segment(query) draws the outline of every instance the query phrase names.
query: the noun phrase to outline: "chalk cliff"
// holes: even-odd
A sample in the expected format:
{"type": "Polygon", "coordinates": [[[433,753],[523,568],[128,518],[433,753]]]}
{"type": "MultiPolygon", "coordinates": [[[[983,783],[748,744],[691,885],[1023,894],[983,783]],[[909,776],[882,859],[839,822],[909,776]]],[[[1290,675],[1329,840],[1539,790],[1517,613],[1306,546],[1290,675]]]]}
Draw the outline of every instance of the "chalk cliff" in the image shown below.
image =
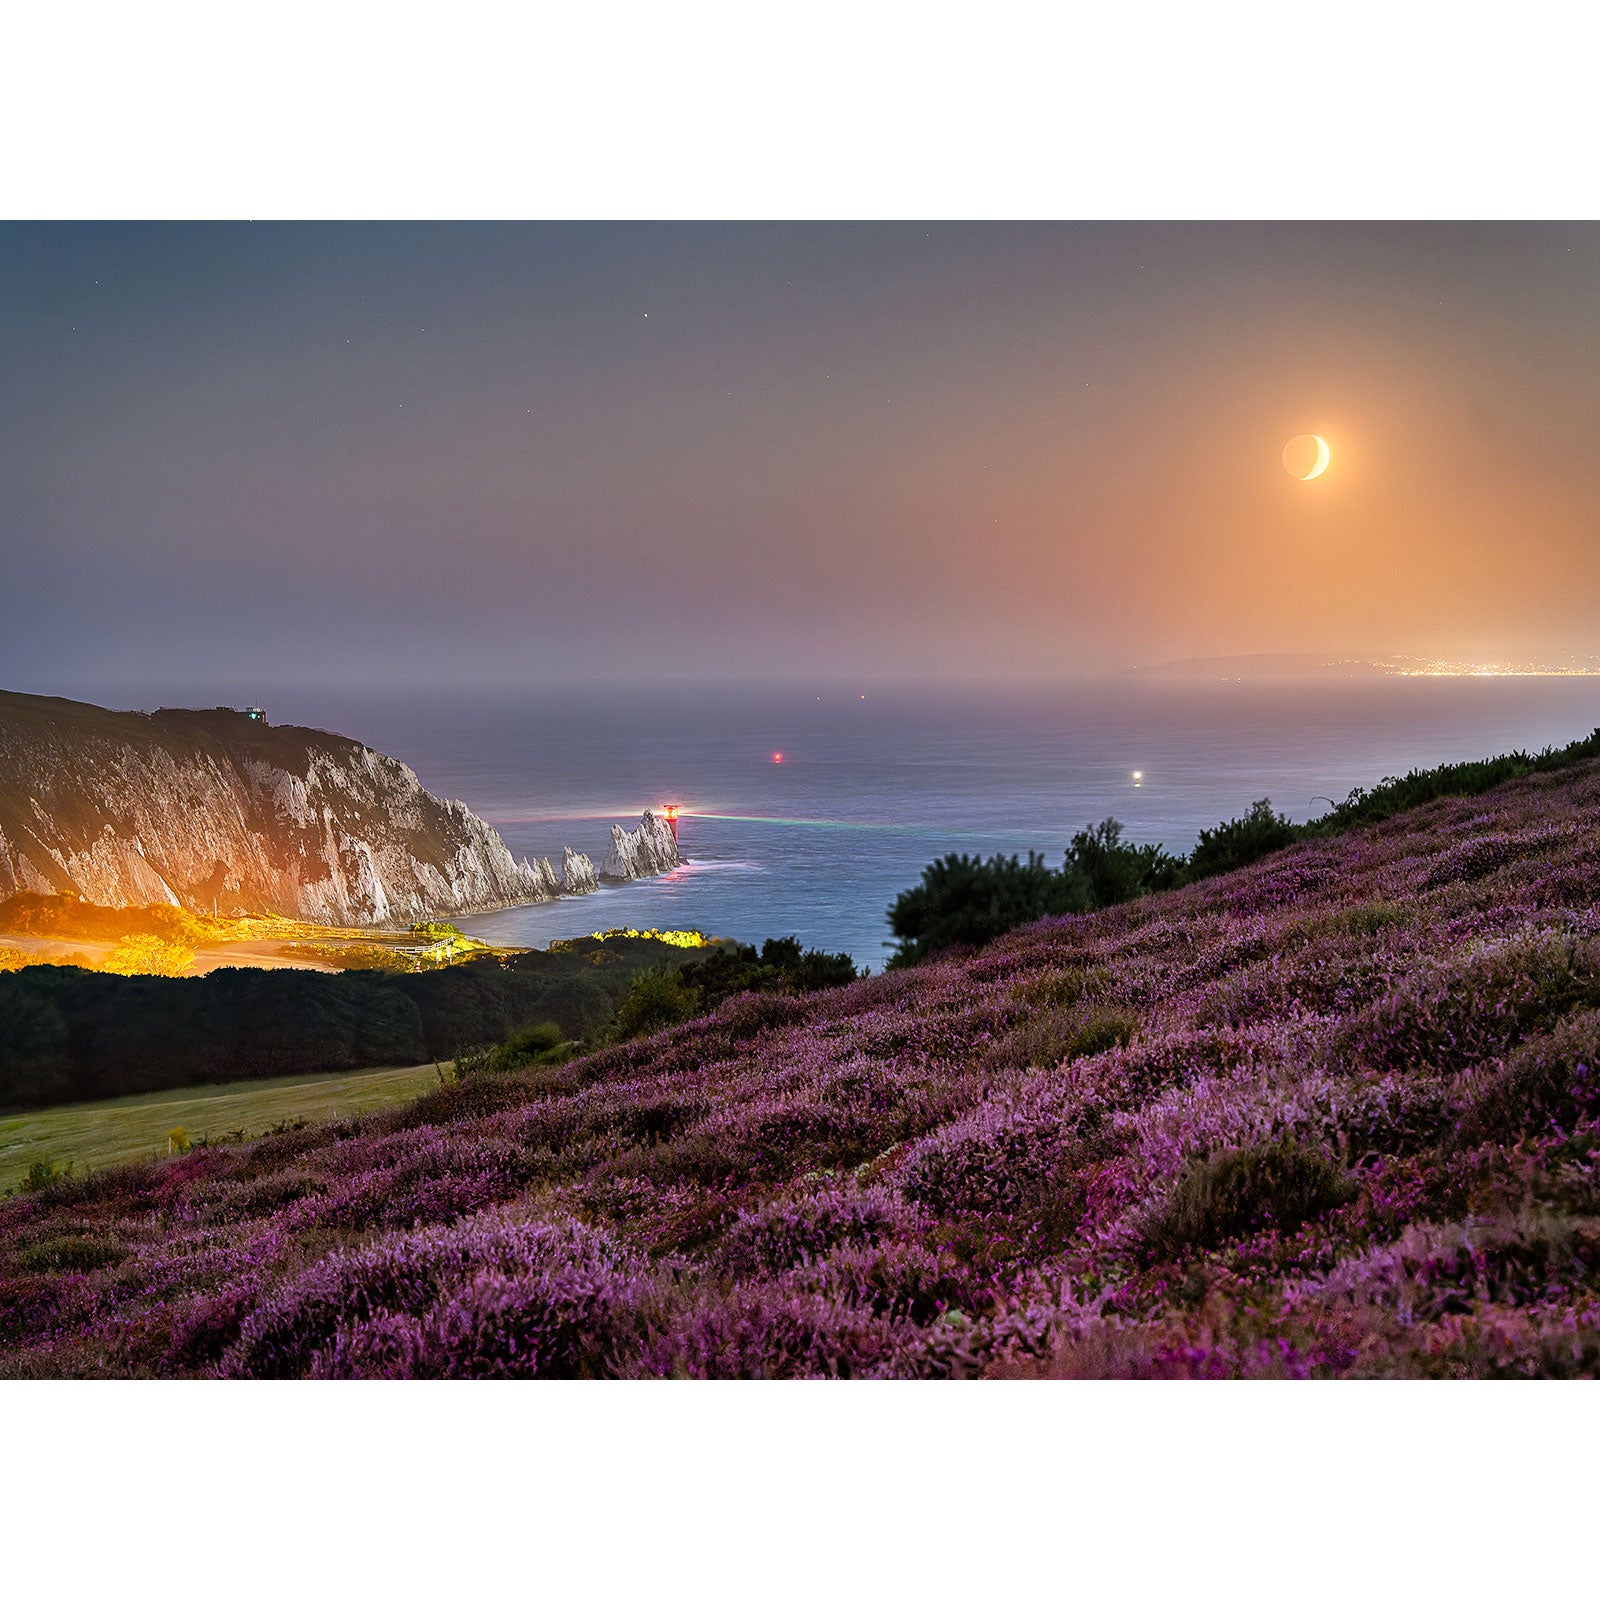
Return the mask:
{"type": "Polygon", "coordinates": [[[579,895],[593,892],[598,889],[598,881],[593,863],[589,855],[577,853],[569,845],[565,849],[562,875],[563,891],[569,895],[579,895]]]}
{"type": "Polygon", "coordinates": [[[668,872],[680,865],[682,860],[670,824],[660,816],[646,809],[638,829],[628,832],[619,825],[612,826],[612,848],[600,870],[601,879],[628,880],[668,872]]]}
{"type": "MultiPolygon", "coordinates": [[[[515,861],[497,832],[460,803],[429,795],[410,768],[350,739],[306,728],[272,727],[229,710],[120,713],[66,700],[0,692],[0,893],[73,891],[101,905],[164,903],[227,914],[268,911],[341,925],[402,924],[427,916],[461,914],[556,897],[565,885],[548,859],[515,861]]],[[[569,888],[594,871],[587,858],[568,854],[564,879],[569,888]]]]}

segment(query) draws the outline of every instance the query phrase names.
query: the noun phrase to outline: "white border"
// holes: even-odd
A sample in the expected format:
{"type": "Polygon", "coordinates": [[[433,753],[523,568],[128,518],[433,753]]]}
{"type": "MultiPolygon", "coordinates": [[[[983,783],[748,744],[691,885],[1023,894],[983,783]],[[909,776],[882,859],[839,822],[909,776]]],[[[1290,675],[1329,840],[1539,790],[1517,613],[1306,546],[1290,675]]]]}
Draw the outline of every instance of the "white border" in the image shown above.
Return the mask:
{"type": "Polygon", "coordinates": [[[1593,65],[1599,25],[1591,9],[1536,0],[1515,7],[1357,0],[1334,7],[1251,3],[1106,5],[814,0],[810,3],[536,4],[282,0],[274,5],[64,2],[11,10],[0,27],[0,216],[18,217],[423,218],[1298,218],[1591,217],[1600,212],[1600,172],[1592,158],[1593,65]]]}
{"type": "Polygon", "coordinates": [[[246,1595],[457,1594],[491,1582],[517,1594],[780,1596],[1005,1593],[1024,1582],[1050,1593],[1347,1595],[1543,1589],[1583,1571],[1591,1476],[1577,1456],[1593,1413],[1589,1386],[1433,1384],[885,1384],[219,1385],[122,1383],[6,1385],[7,1590],[15,1594],[167,1591],[199,1582],[246,1595]]]}

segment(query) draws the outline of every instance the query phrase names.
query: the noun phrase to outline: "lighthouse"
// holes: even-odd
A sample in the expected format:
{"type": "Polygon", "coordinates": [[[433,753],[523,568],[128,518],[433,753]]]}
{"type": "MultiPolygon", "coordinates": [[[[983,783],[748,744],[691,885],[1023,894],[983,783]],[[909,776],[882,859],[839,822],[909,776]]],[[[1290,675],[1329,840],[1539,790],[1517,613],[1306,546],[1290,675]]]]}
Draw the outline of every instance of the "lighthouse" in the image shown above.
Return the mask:
{"type": "Polygon", "coordinates": [[[663,814],[670,827],[675,843],[678,839],[678,823],[679,807],[675,805],[665,805],[663,809],[663,814]]]}

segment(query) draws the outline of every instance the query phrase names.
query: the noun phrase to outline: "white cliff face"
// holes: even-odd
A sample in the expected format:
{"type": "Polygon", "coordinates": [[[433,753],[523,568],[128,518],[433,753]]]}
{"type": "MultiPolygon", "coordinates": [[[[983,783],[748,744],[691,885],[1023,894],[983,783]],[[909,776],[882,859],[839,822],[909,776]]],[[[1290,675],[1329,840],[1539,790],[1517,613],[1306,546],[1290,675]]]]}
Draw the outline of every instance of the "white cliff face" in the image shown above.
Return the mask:
{"type": "Polygon", "coordinates": [[[592,860],[588,855],[574,852],[569,845],[565,850],[562,877],[564,892],[569,895],[579,895],[594,892],[598,889],[598,880],[592,860]]]}
{"type": "Polygon", "coordinates": [[[629,880],[668,872],[680,865],[682,860],[670,824],[663,818],[648,810],[643,815],[640,826],[631,832],[625,832],[618,824],[612,827],[612,848],[600,870],[600,877],[615,880],[629,880]]]}
{"type": "Polygon", "coordinates": [[[554,898],[564,885],[548,859],[515,861],[497,832],[461,804],[428,795],[411,769],[356,742],[313,730],[264,727],[227,712],[119,714],[60,700],[0,693],[0,895],[71,890],[96,903],[118,907],[163,902],[227,914],[268,911],[341,925],[400,923],[554,898]]]}

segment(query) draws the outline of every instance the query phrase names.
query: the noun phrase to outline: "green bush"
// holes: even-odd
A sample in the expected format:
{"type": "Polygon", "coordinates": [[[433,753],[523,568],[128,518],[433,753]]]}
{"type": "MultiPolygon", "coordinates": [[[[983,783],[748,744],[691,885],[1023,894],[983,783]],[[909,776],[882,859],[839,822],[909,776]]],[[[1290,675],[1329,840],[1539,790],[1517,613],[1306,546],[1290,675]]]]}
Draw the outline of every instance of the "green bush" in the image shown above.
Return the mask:
{"type": "Polygon", "coordinates": [[[480,1046],[461,1051],[455,1056],[445,1074],[448,1082],[453,1085],[458,1085],[477,1075],[492,1069],[494,1051],[492,1047],[480,1046]]]}
{"type": "Polygon", "coordinates": [[[699,1009],[700,995],[685,979],[680,970],[663,965],[640,972],[619,1002],[616,1011],[615,1031],[617,1039],[629,1039],[656,1032],[693,1017],[699,1009]]]}
{"type": "Polygon", "coordinates": [[[1135,1013],[1119,1008],[1092,1006],[1078,1006],[1043,1012],[1005,1033],[989,1047],[984,1064],[992,1070],[1025,1070],[1052,1066],[1081,1057],[1090,1056],[1131,1041],[1137,1021],[1135,1013]]]}
{"type": "Polygon", "coordinates": [[[1414,769],[1403,777],[1389,776],[1369,790],[1356,788],[1333,811],[1304,826],[1303,833],[1340,832],[1361,823],[1386,819],[1440,798],[1478,795],[1508,781],[1535,773],[1558,771],[1600,755],[1600,727],[1590,735],[1560,748],[1548,747],[1536,756],[1522,750],[1483,760],[1444,764],[1430,769],[1414,769]]]}
{"type": "Polygon", "coordinates": [[[1245,815],[1201,831],[1195,848],[1188,860],[1188,873],[1191,878],[1199,879],[1238,869],[1294,842],[1302,831],[1286,817],[1273,812],[1269,798],[1264,797],[1254,803],[1245,815]]]}
{"type": "Polygon", "coordinates": [[[121,1261],[127,1254],[126,1248],[115,1238],[78,1235],[56,1238],[28,1247],[18,1253],[18,1264],[30,1271],[43,1272],[52,1271],[87,1272],[121,1261]]]}
{"type": "Polygon", "coordinates": [[[1138,1013],[1122,1007],[1097,1006],[1085,1008],[1074,1014],[1074,1027],[1066,1054],[1068,1059],[1097,1055],[1112,1048],[1126,1045],[1131,1042],[1139,1021],[1138,1013]]]}
{"type": "Polygon", "coordinates": [[[71,1165],[59,1166],[46,1158],[32,1163],[20,1181],[19,1188],[23,1193],[37,1193],[50,1189],[70,1175],[71,1165]]]}
{"type": "Polygon", "coordinates": [[[1156,1255],[1169,1258],[1190,1247],[1209,1248],[1230,1239],[1240,1239],[1272,1227],[1286,1237],[1305,1223],[1345,1203],[1355,1192],[1352,1183],[1319,1151],[1283,1140],[1223,1153],[1188,1167],[1168,1204],[1150,1220],[1145,1240],[1156,1255]]]}
{"type": "Polygon", "coordinates": [[[1156,844],[1136,845],[1123,842],[1123,825],[1112,817],[1074,834],[1061,869],[1052,871],[1038,853],[1030,852],[1025,864],[1016,856],[996,855],[987,859],[951,854],[925,868],[919,885],[902,893],[888,911],[890,927],[898,942],[890,967],[908,967],[939,951],[961,945],[981,946],[1002,934],[1048,915],[1061,915],[1118,904],[1144,894],[1175,887],[1182,881],[1184,863],[1156,844]]]}
{"type": "Polygon", "coordinates": [[[768,939],[759,951],[748,945],[725,945],[683,967],[685,981],[699,993],[698,1009],[706,1014],[735,994],[747,992],[805,993],[848,983],[860,975],[848,954],[830,954],[815,949],[803,951],[797,938],[768,939]]]}
{"type": "Polygon", "coordinates": [[[567,1042],[561,1028],[553,1022],[545,1021],[518,1029],[494,1052],[502,1061],[508,1063],[518,1058],[538,1058],[565,1047],[567,1042]]]}
{"type": "Polygon", "coordinates": [[[912,966],[934,952],[959,945],[980,945],[1012,929],[1047,915],[1059,915],[1086,909],[1090,901],[1083,881],[1048,868],[1042,856],[1031,851],[1025,864],[1016,856],[995,855],[986,860],[952,853],[924,868],[920,884],[903,892],[889,909],[889,925],[898,942],[890,967],[912,966]]]}
{"type": "Polygon", "coordinates": [[[1074,835],[1066,852],[1064,875],[1079,878],[1088,904],[1097,908],[1120,904],[1146,893],[1176,887],[1182,880],[1184,860],[1168,855],[1160,844],[1133,845],[1122,842],[1123,826],[1116,818],[1109,818],[1074,835]]]}

